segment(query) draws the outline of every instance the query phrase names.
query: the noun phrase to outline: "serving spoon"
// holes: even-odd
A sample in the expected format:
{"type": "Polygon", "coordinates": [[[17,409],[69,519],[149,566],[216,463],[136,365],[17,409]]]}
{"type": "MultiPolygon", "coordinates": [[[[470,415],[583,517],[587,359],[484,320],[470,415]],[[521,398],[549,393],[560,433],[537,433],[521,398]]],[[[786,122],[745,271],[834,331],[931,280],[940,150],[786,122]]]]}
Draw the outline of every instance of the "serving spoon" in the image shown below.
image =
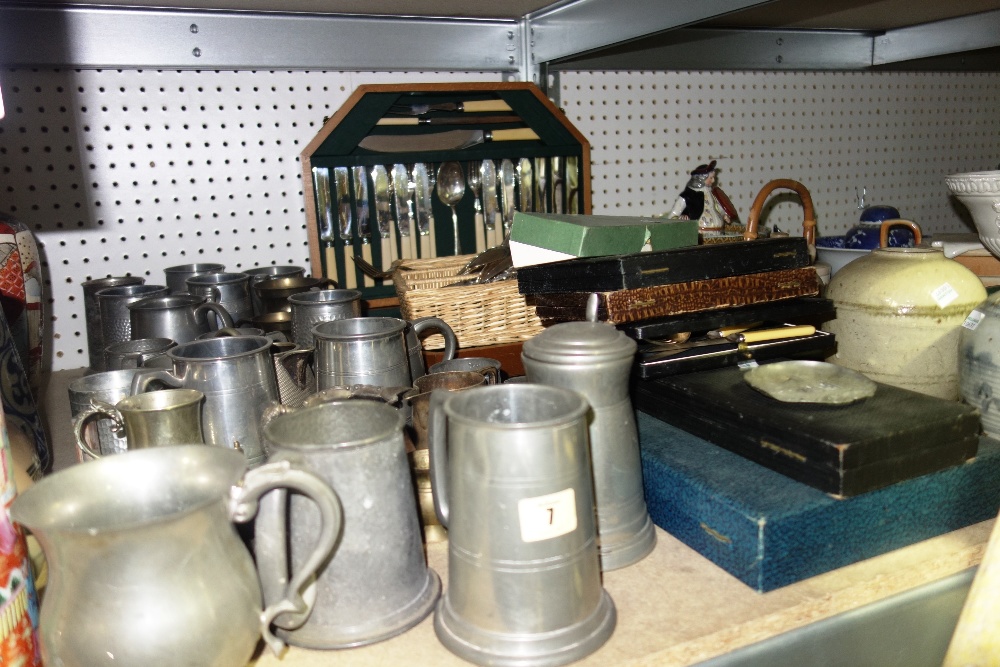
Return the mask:
{"type": "Polygon", "coordinates": [[[440,200],[451,208],[452,215],[454,238],[454,252],[455,256],[462,255],[457,214],[455,206],[462,200],[466,188],[465,177],[461,165],[457,162],[443,162],[438,168],[437,175],[436,191],[440,200]]]}

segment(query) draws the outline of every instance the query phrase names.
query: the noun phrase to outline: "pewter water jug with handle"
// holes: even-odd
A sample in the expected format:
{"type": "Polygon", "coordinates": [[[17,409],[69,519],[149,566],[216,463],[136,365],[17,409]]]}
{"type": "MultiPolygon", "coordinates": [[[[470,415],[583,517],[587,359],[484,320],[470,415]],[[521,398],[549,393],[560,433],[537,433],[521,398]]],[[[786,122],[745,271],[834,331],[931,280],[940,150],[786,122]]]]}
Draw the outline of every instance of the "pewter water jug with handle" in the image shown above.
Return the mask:
{"type": "Polygon", "coordinates": [[[247,472],[245,459],[236,452],[200,445],[181,445],[132,451],[64,469],[32,485],[12,504],[12,517],[35,534],[48,560],[50,578],[41,607],[39,635],[45,664],[66,667],[149,667],[163,664],[208,667],[246,665],[262,636],[276,654],[284,645],[269,629],[274,617],[290,611],[307,616],[312,603],[300,593],[331,554],[340,530],[340,508],[333,490],[302,466],[279,461],[247,472]],[[273,604],[262,611],[262,596],[253,560],[231,523],[253,519],[259,498],[276,487],[287,487],[309,496],[322,517],[311,537],[310,552],[273,604]]]}
{"type": "Polygon", "coordinates": [[[457,392],[433,392],[430,416],[430,466],[437,517],[449,532],[448,585],[435,613],[435,632],[444,645],[459,657],[481,665],[528,665],[549,667],[579,660],[599,648],[612,634],[617,619],[613,602],[602,586],[595,520],[591,463],[587,443],[587,403],[579,393],[567,389],[533,384],[480,386],[457,392]]]}
{"type": "MultiPolygon", "coordinates": [[[[347,400],[298,409],[284,409],[263,427],[270,454],[267,461],[284,460],[302,463],[317,471],[330,486],[336,489],[343,508],[343,531],[334,556],[319,572],[308,593],[316,602],[307,620],[293,613],[276,618],[277,634],[291,644],[318,649],[347,648],[381,641],[413,627],[431,612],[441,590],[440,580],[425,560],[413,486],[405,452],[402,413],[390,405],[372,400],[347,400]]],[[[298,570],[317,529],[318,515],[307,498],[278,489],[263,498],[255,529],[257,560],[266,602],[280,597],[289,569],[298,570]]]]}
{"type": "Polygon", "coordinates": [[[234,336],[191,341],[173,348],[167,355],[173,363],[173,370],[144,370],[137,374],[132,386],[132,394],[144,392],[153,381],[160,381],[168,386],[195,389],[206,395],[202,414],[204,437],[207,444],[241,450],[251,466],[262,463],[265,456],[259,421],[264,410],[270,403],[280,400],[271,352],[272,340],[258,336],[234,336]]]}
{"type": "MultiPolygon", "coordinates": [[[[577,390],[588,400],[592,413],[589,430],[602,569],[606,571],[624,567],[639,561],[654,549],[656,538],[654,528],[646,508],[635,413],[629,394],[629,380],[637,343],[609,324],[596,321],[580,321],[554,324],[524,343],[521,356],[528,381],[577,390]]],[[[591,312],[596,320],[596,302],[591,312]]]]}

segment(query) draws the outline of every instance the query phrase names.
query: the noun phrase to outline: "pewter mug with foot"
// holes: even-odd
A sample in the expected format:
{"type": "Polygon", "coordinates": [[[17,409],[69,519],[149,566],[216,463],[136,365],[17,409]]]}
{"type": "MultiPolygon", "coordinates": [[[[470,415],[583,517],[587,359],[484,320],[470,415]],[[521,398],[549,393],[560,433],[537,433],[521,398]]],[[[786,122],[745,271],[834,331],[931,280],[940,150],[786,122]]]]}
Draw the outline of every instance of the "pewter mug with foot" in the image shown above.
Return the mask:
{"type": "MultiPolygon", "coordinates": [[[[413,627],[430,613],[441,592],[440,578],[426,565],[411,478],[404,447],[402,413],[384,402],[354,399],[292,410],[284,408],[263,427],[271,461],[278,459],[304,463],[319,473],[337,492],[343,507],[343,530],[336,552],[310,585],[307,596],[316,600],[310,617],[289,613],[276,618],[277,634],[291,644],[318,649],[347,648],[381,641],[413,627]]],[[[289,568],[298,569],[315,532],[318,518],[308,499],[280,490],[268,494],[262,501],[255,529],[257,560],[266,602],[280,596],[289,568]]]]}
{"type": "Polygon", "coordinates": [[[44,664],[66,667],[150,667],[157,664],[208,667],[247,665],[262,635],[275,654],[285,647],[273,634],[269,626],[277,615],[291,611],[307,617],[312,604],[301,592],[333,550],[340,528],[340,508],[334,492],[313,473],[284,461],[247,471],[245,459],[237,452],[201,445],[179,445],[132,451],[64,469],[34,484],[14,501],[10,514],[38,538],[49,564],[50,579],[41,606],[39,633],[44,664]],[[255,564],[232,524],[252,519],[261,496],[280,486],[308,495],[323,517],[310,537],[310,552],[279,594],[262,612],[262,596],[255,564]]]}

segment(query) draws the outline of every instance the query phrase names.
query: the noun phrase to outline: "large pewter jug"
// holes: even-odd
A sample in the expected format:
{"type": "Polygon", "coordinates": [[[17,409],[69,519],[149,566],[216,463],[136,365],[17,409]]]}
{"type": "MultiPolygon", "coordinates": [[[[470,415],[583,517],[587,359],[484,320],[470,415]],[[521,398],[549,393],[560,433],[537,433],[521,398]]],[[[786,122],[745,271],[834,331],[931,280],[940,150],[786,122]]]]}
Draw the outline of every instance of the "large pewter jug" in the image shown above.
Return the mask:
{"type": "Polygon", "coordinates": [[[265,454],[260,427],[260,416],[269,404],[279,399],[275,370],[271,354],[272,340],[258,336],[234,336],[192,341],[178,346],[167,352],[173,364],[173,371],[161,370],[143,371],[136,376],[132,393],[144,392],[154,380],[158,380],[171,387],[181,387],[198,390],[206,395],[202,416],[205,442],[211,445],[242,450],[250,466],[264,462],[265,454]]]}
{"type": "Polygon", "coordinates": [[[457,392],[435,392],[432,396],[430,430],[430,459],[435,505],[439,520],[449,531],[448,585],[435,613],[435,632],[444,645],[458,656],[481,665],[552,667],[581,659],[599,648],[612,634],[616,621],[615,606],[602,586],[596,534],[593,486],[586,425],[588,406],[582,395],[569,389],[533,384],[481,386],[457,392]]]}
{"type": "Polygon", "coordinates": [[[412,384],[404,333],[407,325],[404,320],[391,317],[359,317],[320,323],[313,328],[315,344],[315,366],[318,390],[339,386],[351,386],[357,384],[387,387],[408,386],[412,384]]]}
{"type": "Polygon", "coordinates": [[[333,491],[312,473],[283,461],[246,472],[246,462],[238,453],[202,445],[182,445],[133,451],[65,469],[34,484],[12,504],[12,517],[36,535],[48,560],[50,578],[41,607],[40,634],[44,663],[66,667],[147,667],[166,664],[205,667],[246,665],[262,635],[276,653],[284,646],[270,631],[270,623],[279,613],[292,609],[307,614],[311,604],[299,594],[330,554],[340,528],[340,509],[333,491]],[[254,562],[231,523],[251,520],[260,497],[276,487],[288,487],[311,497],[323,516],[322,525],[312,537],[311,554],[288,582],[286,597],[262,611],[262,597],[254,562]]]}
{"type": "MultiPolygon", "coordinates": [[[[314,607],[307,620],[293,613],[276,618],[277,634],[291,644],[318,649],[344,648],[377,642],[412,628],[431,612],[441,590],[440,578],[426,565],[414,492],[404,446],[402,412],[385,403],[372,400],[345,400],[294,410],[286,410],[265,424],[264,431],[269,450],[269,462],[277,459],[303,463],[319,473],[327,484],[336,489],[343,508],[343,530],[334,556],[321,570],[307,595],[315,597],[314,607]]],[[[255,529],[256,553],[266,602],[281,596],[289,570],[300,569],[318,526],[318,515],[307,498],[281,490],[269,493],[262,502],[255,529]]]]}
{"type": "Polygon", "coordinates": [[[226,308],[218,303],[210,302],[206,296],[187,294],[179,294],[145,298],[128,305],[133,339],[144,338],[168,338],[179,344],[191,341],[215,329],[218,321],[224,327],[235,327],[233,320],[226,308]],[[214,313],[216,317],[209,317],[209,313],[214,313]]]}
{"type": "Polygon", "coordinates": [[[624,567],[639,561],[654,549],[656,538],[654,528],[646,507],[635,413],[629,394],[629,380],[637,343],[611,325],[596,321],[596,301],[590,311],[593,320],[555,324],[526,342],[521,351],[527,381],[573,389],[582,393],[590,405],[589,436],[593,469],[598,531],[602,569],[607,571],[624,567]]]}

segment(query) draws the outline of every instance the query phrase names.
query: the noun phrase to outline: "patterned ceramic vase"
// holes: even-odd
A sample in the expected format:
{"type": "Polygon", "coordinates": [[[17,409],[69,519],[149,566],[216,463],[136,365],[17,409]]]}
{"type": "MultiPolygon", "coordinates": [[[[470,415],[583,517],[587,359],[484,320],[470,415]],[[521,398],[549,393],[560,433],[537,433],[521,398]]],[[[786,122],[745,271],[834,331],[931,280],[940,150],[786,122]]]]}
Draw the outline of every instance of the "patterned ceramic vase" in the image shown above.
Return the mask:
{"type": "Polygon", "coordinates": [[[25,538],[20,527],[12,522],[9,510],[17,491],[14,478],[14,464],[6,427],[0,410],[0,587],[0,665],[36,666],[42,664],[37,631],[39,619],[38,601],[25,538]]]}
{"type": "Polygon", "coordinates": [[[37,244],[33,235],[25,224],[7,215],[0,214],[0,301],[21,360],[27,373],[28,385],[36,397],[41,381],[41,370],[43,358],[43,323],[44,319],[42,291],[43,284],[37,244]]]}
{"type": "Polygon", "coordinates": [[[834,302],[838,316],[823,328],[836,335],[837,352],[829,361],[862,373],[876,381],[950,400],[959,399],[958,357],[959,338],[963,323],[976,306],[986,298],[986,291],[978,277],[956,261],[946,258],[940,249],[924,247],[909,248],[879,248],[847,265],[832,277],[825,295],[834,302]]]}
{"type": "Polygon", "coordinates": [[[995,293],[972,312],[966,321],[960,335],[959,362],[960,392],[965,401],[980,410],[983,432],[993,437],[1000,437],[1000,293],[995,293]]]}

